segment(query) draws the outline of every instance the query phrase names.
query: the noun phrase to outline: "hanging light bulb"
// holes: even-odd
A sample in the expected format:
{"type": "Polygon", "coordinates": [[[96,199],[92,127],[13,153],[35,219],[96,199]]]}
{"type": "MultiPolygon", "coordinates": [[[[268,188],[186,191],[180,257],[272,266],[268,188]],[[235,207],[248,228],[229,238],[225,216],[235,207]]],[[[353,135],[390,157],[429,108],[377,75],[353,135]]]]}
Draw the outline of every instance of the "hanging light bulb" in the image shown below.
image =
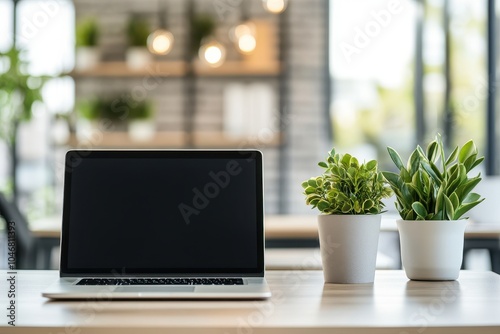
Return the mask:
{"type": "Polygon", "coordinates": [[[255,28],[255,24],[249,21],[243,23],[238,25],[231,30],[230,34],[230,38],[235,44],[239,52],[245,54],[249,54],[255,50],[256,46],[255,28]]]}
{"type": "Polygon", "coordinates": [[[158,29],[152,33],[148,37],[147,42],[148,50],[152,53],[158,55],[165,55],[169,53],[172,49],[174,41],[174,37],[172,33],[167,30],[163,29],[158,29]]]}
{"type": "Polygon", "coordinates": [[[224,46],[213,39],[208,42],[202,44],[199,50],[199,55],[200,59],[212,67],[218,67],[222,65],[225,60],[226,52],[224,46]]]}
{"type": "Polygon", "coordinates": [[[262,3],[265,9],[270,12],[274,14],[279,14],[283,12],[286,8],[287,6],[288,0],[262,0],[262,3]]]}

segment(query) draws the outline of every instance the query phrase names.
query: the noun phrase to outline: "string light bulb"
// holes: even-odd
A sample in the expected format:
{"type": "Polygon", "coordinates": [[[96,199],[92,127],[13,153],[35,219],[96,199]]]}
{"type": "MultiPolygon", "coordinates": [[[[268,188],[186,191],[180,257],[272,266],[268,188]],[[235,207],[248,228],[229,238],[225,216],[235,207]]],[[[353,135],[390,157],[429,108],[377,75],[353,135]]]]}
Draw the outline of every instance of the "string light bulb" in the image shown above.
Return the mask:
{"type": "Polygon", "coordinates": [[[246,54],[250,54],[255,50],[257,43],[255,35],[256,28],[254,23],[248,21],[238,25],[232,29],[231,28],[230,35],[230,39],[234,42],[237,49],[240,53],[246,54]]]}
{"type": "Polygon", "coordinates": [[[219,67],[224,63],[226,55],[226,51],[224,46],[216,41],[217,40],[212,39],[212,40],[202,44],[199,50],[199,58],[208,65],[212,67],[219,67]]]}
{"type": "Polygon", "coordinates": [[[152,54],[161,55],[167,55],[172,49],[174,42],[174,37],[172,33],[167,30],[163,29],[158,29],[152,33],[148,36],[147,43],[148,49],[152,54]]]}
{"type": "Polygon", "coordinates": [[[265,9],[270,12],[274,14],[279,14],[283,12],[286,8],[288,3],[288,0],[262,0],[262,3],[265,9]]]}

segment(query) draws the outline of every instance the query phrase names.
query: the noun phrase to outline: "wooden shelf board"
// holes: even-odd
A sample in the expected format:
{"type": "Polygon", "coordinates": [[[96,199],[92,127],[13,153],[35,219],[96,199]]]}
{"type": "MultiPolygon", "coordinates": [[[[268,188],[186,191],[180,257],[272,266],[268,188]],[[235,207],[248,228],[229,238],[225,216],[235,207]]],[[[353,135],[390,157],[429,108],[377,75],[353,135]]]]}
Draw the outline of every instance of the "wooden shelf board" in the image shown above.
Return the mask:
{"type": "Polygon", "coordinates": [[[127,62],[117,61],[100,62],[96,67],[91,69],[78,71],[76,70],[69,74],[74,77],[151,77],[179,77],[186,74],[186,63],[182,61],[172,61],[154,62],[141,69],[133,69],[127,66],[127,62]]]}
{"type": "MultiPolygon", "coordinates": [[[[132,148],[143,149],[182,148],[187,146],[188,140],[188,134],[184,132],[157,132],[151,140],[135,141],[125,132],[104,132],[93,136],[89,139],[82,139],[72,134],[67,143],[68,146],[75,147],[98,148],[132,148]]],[[[272,138],[259,139],[257,138],[231,138],[221,132],[206,132],[200,131],[192,134],[194,148],[245,148],[274,147],[280,144],[281,137],[278,133],[272,138]]]]}
{"type": "MultiPolygon", "coordinates": [[[[132,69],[128,67],[126,62],[119,61],[100,62],[95,68],[84,70],[74,70],[69,75],[75,78],[101,78],[106,77],[110,78],[129,77],[181,77],[187,74],[188,64],[182,61],[172,61],[154,62],[141,69],[132,69]]],[[[228,61],[218,68],[213,68],[198,62],[192,64],[195,75],[200,77],[223,76],[274,76],[279,74],[281,68],[279,62],[257,63],[238,61],[228,61]]]]}
{"type": "Polygon", "coordinates": [[[86,138],[81,139],[74,135],[71,135],[67,145],[74,147],[105,148],[131,148],[146,149],[175,148],[182,147],[185,142],[185,134],[182,132],[157,132],[152,139],[141,141],[134,140],[125,132],[103,132],[94,136],[87,140],[86,138]]]}
{"type": "Polygon", "coordinates": [[[218,148],[243,148],[266,147],[272,147],[277,146],[281,143],[281,138],[279,134],[277,134],[271,138],[257,138],[257,136],[253,137],[233,137],[221,132],[198,131],[193,133],[193,139],[195,147],[218,148]]]}
{"type": "Polygon", "coordinates": [[[213,68],[207,65],[197,62],[193,64],[195,73],[201,77],[206,76],[274,76],[279,74],[281,69],[279,62],[268,62],[256,63],[240,61],[227,61],[218,68],[213,68]]]}

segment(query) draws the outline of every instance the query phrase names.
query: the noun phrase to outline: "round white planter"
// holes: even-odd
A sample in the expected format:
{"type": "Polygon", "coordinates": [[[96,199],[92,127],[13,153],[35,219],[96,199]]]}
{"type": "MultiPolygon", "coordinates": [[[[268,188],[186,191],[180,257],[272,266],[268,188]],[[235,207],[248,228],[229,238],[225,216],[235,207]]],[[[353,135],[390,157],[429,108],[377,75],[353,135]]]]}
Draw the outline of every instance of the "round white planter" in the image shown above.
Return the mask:
{"type": "Polygon", "coordinates": [[[146,142],[154,138],[156,129],[155,128],[155,122],[151,119],[146,119],[144,120],[131,120],[128,124],[128,130],[129,136],[133,141],[138,142],[146,142]]]}
{"type": "Polygon", "coordinates": [[[372,283],[374,279],[379,235],[381,219],[381,215],[319,215],[318,220],[320,247],[325,283],[372,283]]]}
{"type": "Polygon", "coordinates": [[[408,278],[414,280],[455,280],[458,278],[462,262],[463,254],[464,234],[467,220],[449,221],[412,221],[398,220],[397,223],[400,236],[402,263],[408,278]]]}
{"type": "Polygon", "coordinates": [[[101,56],[100,49],[96,47],[77,47],[75,57],[75,68],[80,71],[87,70],[94,68],[99,64],[101,56]]]}
{"type": "Polygon", "coordinates": [[[145,68],[149,64],[153,61],[153,57],[146,47],[129,47],[126,52],[126,60],[127,66],[131,69],[136,70],[140,70],[145,68]]]}

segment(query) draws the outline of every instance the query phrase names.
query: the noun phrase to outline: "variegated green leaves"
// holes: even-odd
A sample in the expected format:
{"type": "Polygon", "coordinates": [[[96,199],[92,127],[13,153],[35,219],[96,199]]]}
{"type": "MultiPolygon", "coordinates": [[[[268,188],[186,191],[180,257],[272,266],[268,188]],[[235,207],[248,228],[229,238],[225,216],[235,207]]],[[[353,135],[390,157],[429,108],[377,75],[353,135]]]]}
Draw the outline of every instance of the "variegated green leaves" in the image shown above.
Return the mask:
{"type": "Polygon", "coordinates": [[[341,155],[332,150],[327,158],[326,162],[319,162],[318,165],[326,170],[322,175],[310,179],[302,183],[306,197],[306,204],[311,206],[326,214],[380,214],[384,206],[381,200],[391,195],[391,191],[382,175],[377,169],[377,162],[373,160],[361,165],[356,158],[348,154],[341,155]]]}
{"type": "Polygon", "coordinates": [[[430,143],[425,151],[419,146],[413,151],[405,167],[398,153],[393,149],[388,147],[389,156],[399,170],[399,174],[388,172],[382,172],[393,190],[397,198],[396,207],[403,219],[408,220],[458,220],[467,212],[482,201],[479,195],[470,191],[481,181],[480,175],[470,178],[467,174],[484,160],[484,156],[478,158],[478,151],[473,141],[469,141],[460,148],[456,147],[446,159],[441,137],[438,135],[435,140],[430,143]]]}

